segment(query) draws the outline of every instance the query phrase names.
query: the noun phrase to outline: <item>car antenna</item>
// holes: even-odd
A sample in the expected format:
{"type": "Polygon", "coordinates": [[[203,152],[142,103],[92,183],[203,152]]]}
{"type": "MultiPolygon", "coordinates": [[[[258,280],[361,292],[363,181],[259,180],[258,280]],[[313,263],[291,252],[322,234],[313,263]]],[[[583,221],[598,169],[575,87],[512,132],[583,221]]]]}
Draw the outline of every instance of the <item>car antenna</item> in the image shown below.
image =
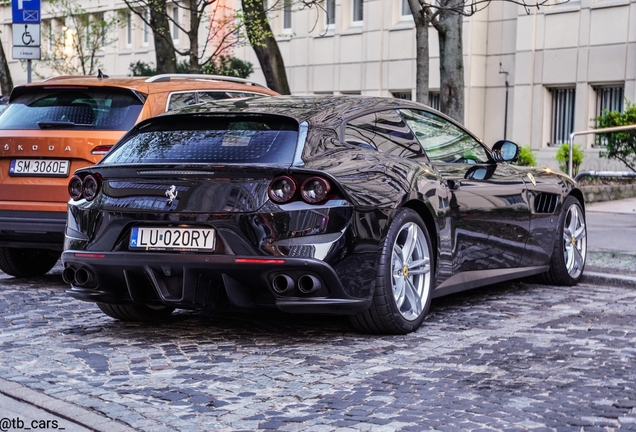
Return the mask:
{"type": "Polygon", "coordinates": [[[97,78],[100,79],[105,78],[109,78],[109,76],[105,74],[100,70],[102,69],[98,69],[98,71],[97,78]]]}

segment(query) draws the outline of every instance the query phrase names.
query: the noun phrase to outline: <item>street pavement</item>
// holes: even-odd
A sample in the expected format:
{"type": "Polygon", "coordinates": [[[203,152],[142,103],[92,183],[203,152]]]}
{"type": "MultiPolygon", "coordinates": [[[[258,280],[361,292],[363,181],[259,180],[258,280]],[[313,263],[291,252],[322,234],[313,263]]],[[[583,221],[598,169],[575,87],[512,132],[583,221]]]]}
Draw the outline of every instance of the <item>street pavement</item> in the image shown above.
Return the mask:
{"type": "Polygon", "coordinates": [[[59,265],[45,277],[19,280],[0,275],[0,431],[24,429],[2,427],[5,420],[50,421],[46,430],[151,431],[262,430],[309,431],[481,430],[586,431],[636,430],[636,286],[620,279],[635,280],[636,244],[624,246],[608,234],[612,227],[634,240],[634,224],[620,212],[625,202],[588,206],[589,268],[607,278],[586,277],[577,287],[552,287],[529,281],[500,284],[434,300],[428,319],[419,331],[405,336],[373,336],[354,333],[344,317],[286,315],[281,313],[215,314],[180,312],[166,322],[150,324],[116,322],[102,314],[94,305],[67,298],[59,265]]]}

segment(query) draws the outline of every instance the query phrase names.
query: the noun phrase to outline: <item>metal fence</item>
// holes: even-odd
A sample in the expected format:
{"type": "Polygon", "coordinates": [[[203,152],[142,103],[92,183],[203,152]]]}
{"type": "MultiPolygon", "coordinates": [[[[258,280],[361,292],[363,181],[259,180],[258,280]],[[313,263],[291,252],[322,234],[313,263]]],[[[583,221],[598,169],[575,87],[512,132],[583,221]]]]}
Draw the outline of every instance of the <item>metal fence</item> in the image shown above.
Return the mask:
{"type": "Polygon", "coordinates": [[[573,172],[573,140],[575,136],[583,135],[596,134],[601,134],[636,129],[636,124],[632,125],[629,125],[612,127],[608,128],[596,129],[581,131],[576,131],[571,133],[569,139],[569,150],[568,171],[568,175],[572,176],[573,172]]]}

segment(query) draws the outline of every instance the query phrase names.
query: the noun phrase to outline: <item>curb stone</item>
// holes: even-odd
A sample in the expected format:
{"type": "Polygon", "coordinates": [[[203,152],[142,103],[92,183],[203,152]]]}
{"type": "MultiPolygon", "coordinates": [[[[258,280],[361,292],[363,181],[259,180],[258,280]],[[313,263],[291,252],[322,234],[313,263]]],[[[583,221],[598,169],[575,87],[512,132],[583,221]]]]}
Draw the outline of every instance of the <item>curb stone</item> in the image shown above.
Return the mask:
{"type": "Polygon", "coordinates": [[[596,285],[605,285],[627,287],[632,288],[636,288],[636,277],[605,273],[593,272],[584,272],[582,276],[581,282],[584,283],[596,285]]]}
{"type": "Polygon", "coordinates": [[[52,414],[93,431],[100,432],[135,432],[133,428],[95,413],[73,404],[59,400],[31,389],[21,384],[13,382],[0,378],[0,393],[9,397],[51,413],[52,414]]]}

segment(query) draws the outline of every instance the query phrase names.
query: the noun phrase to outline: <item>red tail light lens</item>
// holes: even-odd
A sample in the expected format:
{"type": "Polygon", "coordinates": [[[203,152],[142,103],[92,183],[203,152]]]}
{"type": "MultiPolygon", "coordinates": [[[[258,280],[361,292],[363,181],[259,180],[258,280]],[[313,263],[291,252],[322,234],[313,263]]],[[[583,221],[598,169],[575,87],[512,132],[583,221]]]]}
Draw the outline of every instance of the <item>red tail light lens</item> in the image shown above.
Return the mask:
{"type": "Polygon", "coordinates": [[[301,193],[302,197],[307,203],[314,204],[323,201],[328,195],[331,189],[329,182],[325,179],[320,177],[311,177],[305,180],[301,186],[301,193]]]}
{"type": "Polygon", "coordinates": [[[281,176],[272,180],[269,186],[268,190],[268,194],[271,200],[277,203],[284,203],[288,202],[293,199],[297,188],[295,181],[291,177],[287,176],[281,176]]]}
{"type": "Polygon", "coordinates": [[[91,152],[91,154],[98,155],[104,155],[108,153],[112,147],[112,145],[98,145],[100,146],[96,146],[91,152]]]}
{"type": "Polygon", "coordinates": [[[74,200],[78,200],[82,198],[83,190],[82,181],[80,177],[74,175],[70,180],[68,186],[68,190],[70,197],[74,200]]]}
{"type": "Polygon", "coordinates": [[[99,191],[100,183],[99,178],[95,176],[91,175],[87,175],[84,179],[82,183],[83,189],[83,195],[85,199],[90,200],[94,199],[99,191]]]}

